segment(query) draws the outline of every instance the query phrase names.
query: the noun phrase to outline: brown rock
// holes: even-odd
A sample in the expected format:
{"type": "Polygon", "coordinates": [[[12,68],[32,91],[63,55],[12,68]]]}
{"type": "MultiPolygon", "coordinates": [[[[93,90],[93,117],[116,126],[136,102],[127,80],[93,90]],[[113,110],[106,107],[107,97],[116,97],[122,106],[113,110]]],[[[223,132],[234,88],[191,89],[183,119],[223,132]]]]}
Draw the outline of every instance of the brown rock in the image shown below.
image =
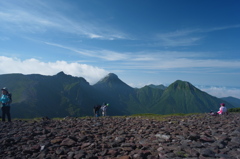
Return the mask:
{"type": "Polygon", "coordinates": [[[71,146],[75,145],[76,141],[73,140],[69,138],[67,138],[63,140],[60,145],[63,146],[71,146]]]}

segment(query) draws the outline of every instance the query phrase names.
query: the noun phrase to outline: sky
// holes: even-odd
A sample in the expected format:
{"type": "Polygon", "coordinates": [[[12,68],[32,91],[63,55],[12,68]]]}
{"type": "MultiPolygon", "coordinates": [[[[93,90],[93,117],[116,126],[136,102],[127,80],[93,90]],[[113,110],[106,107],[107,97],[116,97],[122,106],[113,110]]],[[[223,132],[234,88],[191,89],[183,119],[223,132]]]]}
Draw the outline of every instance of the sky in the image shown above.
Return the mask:
{"type": "Polygon", "coordinates": [[[216,97],[226,97],[230,96],[240,98],[240,6],[240,1],[236,0],[153,0],[80,0],[76,1],[62,0],[0,0],[0,74],[20,73],[25,74],[31,74],[54,75],[61,71],[72,76],[83,77],[92,85],[110,73],[114,73],[124,82],[130,86],[140,88],[146,85],[153,84],[157,85],[162,84],[166,86],[178,80],[187,81],[202,90],[216,97]]]}

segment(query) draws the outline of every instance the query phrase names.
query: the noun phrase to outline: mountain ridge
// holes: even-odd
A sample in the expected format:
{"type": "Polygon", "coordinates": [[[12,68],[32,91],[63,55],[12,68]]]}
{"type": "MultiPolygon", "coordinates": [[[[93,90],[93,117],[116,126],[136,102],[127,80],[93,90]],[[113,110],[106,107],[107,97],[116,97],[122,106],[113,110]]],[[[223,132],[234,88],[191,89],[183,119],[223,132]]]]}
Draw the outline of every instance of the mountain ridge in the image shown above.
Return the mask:
{"type": "MultiPolygon", "coordinates": [[[[19,74],[10,74],[0,75],[0,84],[5,84],[0,87],[8,87],[13,95],[13,100],[12,109],[13,117],[24,118],[31,118],[43,116],[55,117],[76,116],[87,116],[92,115],[92,109],[95,104],[110,103],[108,113],[112,115],[127,115],[143,113],[169,114],[174,113],[183,113],[206,112],[212,110],[217,110],[219,107],[219,103],[225,102],[225,101],[210,95],[198,89],[190,83],[185,81],[177,80],[167,87],[155,87],[152,85],[139,88],[133,88],[128,85],[118,78],[117,74],[111,73],[93,85],[90,85],[84,78],[67,75],[63,72],[59,72],[58,74],[52,76],[48,76],[36,74],[27,75],[19,74]]],[[[230,108],[234,107],[233,105],[226,101],[227,106],[230,108]]]]}
{"type": "Polygon", "coordinates": [[[230,103],[234,106],[236,107],[240,107],[240,99],[234,97],[228,96],[230,97],[222,97],[221,99],[230,103]]]}

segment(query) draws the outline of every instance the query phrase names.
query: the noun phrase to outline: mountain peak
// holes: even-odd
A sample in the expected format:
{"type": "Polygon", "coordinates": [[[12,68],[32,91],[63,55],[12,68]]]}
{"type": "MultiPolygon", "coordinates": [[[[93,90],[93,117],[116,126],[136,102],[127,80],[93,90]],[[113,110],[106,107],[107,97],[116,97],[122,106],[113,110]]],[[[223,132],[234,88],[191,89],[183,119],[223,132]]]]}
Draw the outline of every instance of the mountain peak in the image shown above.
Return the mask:
{"type": "Polygon", "coordinates": [[[171,88],[175,90],[178,89],[187,89],[194,90],[197,88],[195,87],[190,83],[186,81],[178,80],[177,80],[168,87],[171,88]]]}
{"type": "Polygon", "coordinates": [[[118,76],[117,75],[113,73],[109,73],[107,76],[107,77],[112,78],[118,78],[118,76]]]}
{"type": "Polygon", "coordinates": [[[117,75],[113,73],[110,73],[102,79],[101,82],[105,82],[114,81],[119,81],[117,80],[121,81],[120,80],[117,75]]]}
{"type": "Polygon", "coordinates": [[[107,87],[117,89],[122,89],[120,90],[127,89],[133,89],[125,83],[123,81],[119,79],[117,75],[113,73],[110,73],[101,80],[94,85],[96,87],[107,87]]]}
{"type": "Polygon", "coordinates": [[[70,81],[80,81],[87,84],[88,85],[90,84],[82,77],[75,77],[71,75],[66,74],[62,71],[53,76],[56,78],[58,78],[58,80],[61,80],[69,82],[70,81]]]}
{"type": "Polygon", "coordinates": [[[65,76],[66,74],[62,71],[58,73],[57,72],[56,76],[65,76]]]}
{"type": "Polygon", "coordinates": [[[58,78],[65,79],[73,76],[69,75],[66,74],[62,71],[58,73],[54,76],[58,78]]]}

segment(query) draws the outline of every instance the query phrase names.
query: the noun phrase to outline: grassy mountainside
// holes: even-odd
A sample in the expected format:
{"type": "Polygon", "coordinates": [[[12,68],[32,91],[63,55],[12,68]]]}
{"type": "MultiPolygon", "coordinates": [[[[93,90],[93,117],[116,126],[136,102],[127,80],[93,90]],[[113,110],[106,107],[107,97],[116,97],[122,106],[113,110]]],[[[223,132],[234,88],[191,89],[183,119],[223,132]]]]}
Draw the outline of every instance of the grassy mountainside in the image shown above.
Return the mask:
{"type": "Polygon", "coordinates": [[[160,89],[165,90],[167,87],[161,84],[162,85],[157,85],[149,84],[151,85],[146,85],[152,88],[156,88],[160,89]]]}
{"type": "Polygon", "coordinates": [[[13,95],[12,113],[14,117],[25,118],[30,118],[42,116],[57,117],[63,117],[68,115],[73,116],[87,115],[91,112],[87,109],[83,108],[83,105],[88,105],[88,103],[91,103],[91,96],[89,95],[92,90],[90,85],[82,78],[78,78],[67,75],[61,72],[54,76],[30,75],[23,75],[19,74],[15,75],[1,75],[1,83],[4,83],[4,86],[8,86],[13,95]],[[84,97],[89,96],[88,99],[84,97]]]}
{"type": "MultiPolygon", "coordinates": [[[[212,96],[198,89],[188,82],[178,80],[173,83],[165,90],[164,91],[161,97],[160,102],[156,104],[153,110],[157,113],[161,114],[180,113],[190,113],[205,112],[209,112],[210,110],[214,110],[214,111],[218,110],[219,106],[219,104],[223,102],[222,100],[212,96]]],[[[231,108],[234,107],[230,104],[227,105],[231,108]]]]}
{"type": "Polygon", "coordinates": [[[160,98],[163,93],[163,91],[162,89],[154,88],[147,86],[144,87],[140,89],[135,89],[135,91],[131,96],[131,97],[127,103],[128,107],[128,111],[132,113],[132,114],[141,113],[154,113],[154,111],[152,111],[152,107],[160,101],[160,98]]]}
{"type": "Polygon", "coordinates": [[[129,115],[130,113],[127,108],[128,104],[127,106],[126,101],[132,100],[132,94],[134,94],[135,90],[119,79],[118,76],[112,73],[111,73],[94,85],[93,86],[96,91],[98,96],[102,98],[102,100],[108,103],[110,103],[109,112],[110,113],[116,115],[129,115]]]}
{"type": "Polygon", "coordinates": [[[162,87],[148,86],[138,89],[132,88],[118,78],[118,76],[112,73],[107,76],[94,85],[92,86],[83,78],[70,76],[61,72],[53,76],[46,76],[35,74],[30,75],[14,74],[0,75],[0,81],[1,87],[8,87],[12,94],[13,100],[11,113],[13,117],[20,118],[32,118],[45,116],[52,117],[79,116],[92,116],[93,112],[92,109],[94,105],[105,103],[105,102],[110,103],[108,110],[108,115],[126,115],[146,113],[162,114],[208,112],[211,110],[217,111],[220,103],[225,102],[228,108],[232,108],[232,105],[218,98],[212,96],[198,89],[188,82],[178,80],[166,88],[162,87]]]}

